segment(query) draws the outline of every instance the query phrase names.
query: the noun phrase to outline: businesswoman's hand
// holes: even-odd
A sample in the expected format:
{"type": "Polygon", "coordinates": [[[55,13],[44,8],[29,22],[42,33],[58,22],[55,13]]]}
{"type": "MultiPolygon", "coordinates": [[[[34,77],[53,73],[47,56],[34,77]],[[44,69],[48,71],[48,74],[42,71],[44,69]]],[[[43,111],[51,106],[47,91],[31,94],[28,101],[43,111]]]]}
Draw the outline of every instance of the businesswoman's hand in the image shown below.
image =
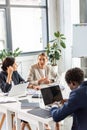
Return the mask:
{"type": "Polygon", "coordinates": [[[8,74],[6,82],[10,84],[12,80],[12,75],[14,70],[12,66],[9,66],[7,69],[7,74],[8,74]]]}
{"type": "Polygon", "coordinates": [[[38,84],[49,84],[51,81],[46,77],[44,78],[40,78],[42,79],[38,80],[38,84]]]}

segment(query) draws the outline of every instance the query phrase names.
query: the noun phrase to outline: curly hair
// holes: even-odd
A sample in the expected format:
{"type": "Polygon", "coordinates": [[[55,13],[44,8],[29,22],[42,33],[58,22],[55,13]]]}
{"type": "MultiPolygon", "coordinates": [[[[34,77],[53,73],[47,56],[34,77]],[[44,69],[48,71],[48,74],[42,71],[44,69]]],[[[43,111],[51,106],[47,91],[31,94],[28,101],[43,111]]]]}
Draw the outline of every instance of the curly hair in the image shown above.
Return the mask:
{"type": "Polygon", "coordinates": [[[74,81],[75,82],[76,82],[80,85],[84,80],[84,74],[83,70],[82,70],[79,68],[75,67],[75,68],[70,69],[66,72],[65,77],[66,82],[69,84],[69,83],[74,81]]]}

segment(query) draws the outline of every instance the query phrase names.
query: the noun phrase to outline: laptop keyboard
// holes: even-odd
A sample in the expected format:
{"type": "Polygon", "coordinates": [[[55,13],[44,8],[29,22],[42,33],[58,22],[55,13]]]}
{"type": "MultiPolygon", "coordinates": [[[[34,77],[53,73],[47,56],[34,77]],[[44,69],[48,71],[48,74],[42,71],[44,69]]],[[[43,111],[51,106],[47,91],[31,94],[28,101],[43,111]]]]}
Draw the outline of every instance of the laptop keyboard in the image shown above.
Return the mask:
{"type": "Polygon", "coordinates": [[[27,112],[29,113],[37,116],[39,116],[43,118],[50,118],[51,116],[51,115],[50,111],[45,109],[40,108],[36,108],[38,109],[34,109],[27,112]]]}

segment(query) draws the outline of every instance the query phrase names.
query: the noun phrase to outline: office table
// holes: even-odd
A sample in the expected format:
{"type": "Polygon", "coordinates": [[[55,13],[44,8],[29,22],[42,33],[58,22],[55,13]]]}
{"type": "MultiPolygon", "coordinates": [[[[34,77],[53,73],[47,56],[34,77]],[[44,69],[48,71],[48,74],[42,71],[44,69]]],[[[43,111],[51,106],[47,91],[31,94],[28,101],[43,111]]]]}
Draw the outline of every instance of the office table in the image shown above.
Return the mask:
{"type": "MultiPolygon", "coordinates": [[[[26,122],[33,121],[38,123],[39,130],[43,130],[44,129],[44,125],[42,124],[46,123],[51,124],[53,123],[53,121],[51,117],[47,119],[36,116],[28,113],[26,112],[32,109],[21,109],[21,107],[20,107],[18,102],[14,102],[12,103],[6,103],[0,104],[0,112],[7,114],[6,115],[6,130],[12,130],[12,121],[11,114],[14,113],[15,113],[16,126],[17,130],[21,129],[20,128],[20,124],[21,120],[28,121],[26,122]]],[[[33,100],[38,101],[37,99],[32,100],[35,101],[33,100]]],[[[30,97],[25,97],[28,98],[30,97]]]]}
{"type": "Polygon", "coordinates": [[[14,114],[17,115],[18,109],[17,110],[18,106],[16,101],[15,103],[6,103],[0,104],[0,112],[7,114],[6,115],[6,130],[12,130],[12,113],[16,113],[14,114]]]}
{"type": "MultiPolygon", "coordinates": [[[[20,124],[19,126],[21,119],[28,122],[33,121],[33,122],[37,122],[38,124],[38,126],[39,130],[44,130],[44,124],[47,123],[51,125],[52,127],[52,123],[54,126],[54,123],[52,117],[45,119],[47,118],[41,118],[43,117],[36,116],[27,112],[28,111],[32,109],[20,109],[20,105],[18,111],[16,118],[17,116],[16,121],[17,119],[16,123],[17,121],[17,130],[21,129],[20,128],[20,124]]],[[[37,99],[29,99],[32,100],[31,102],[41,102],[39,101],[43,99],[39,99],[35,98],[37,99]]],[[[29,98],[29,96],[27,97],[29,98]]]]}
{"type": "MultiPolygon", "coordinates": [[[[21,119],[25,121],[29,122],[30,120],[38,123],[39,130],[43,130],[44,129],[44,125],[45,123],[48,124],[54,123],[53,122],[52,118],[47,118],[49,119],[42,118],[38,116],[36,116],[26,112],[27,111],[19,110],[18,113],[17,118],[17,122],[21,122],[20,121],[21,119]]],[[[19,130],[20,126],[16,126],[18,127],[17,130],[19,130]]],[[[18,123],[18,124],[19,124],[20,123],[18,123]]]]}

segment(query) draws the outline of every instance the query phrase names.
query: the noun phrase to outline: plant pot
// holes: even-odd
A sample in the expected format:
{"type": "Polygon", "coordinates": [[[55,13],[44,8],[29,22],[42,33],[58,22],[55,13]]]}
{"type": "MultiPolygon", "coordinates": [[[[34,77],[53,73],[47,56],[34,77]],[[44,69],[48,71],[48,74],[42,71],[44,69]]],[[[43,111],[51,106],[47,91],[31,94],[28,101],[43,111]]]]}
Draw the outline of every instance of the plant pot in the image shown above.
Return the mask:
{"type": "Polygon", "coordinates": [[[56,73],[58,73],[58,65],[54,65],[56,66],[52,66],[52,70],[56,73]]]}

